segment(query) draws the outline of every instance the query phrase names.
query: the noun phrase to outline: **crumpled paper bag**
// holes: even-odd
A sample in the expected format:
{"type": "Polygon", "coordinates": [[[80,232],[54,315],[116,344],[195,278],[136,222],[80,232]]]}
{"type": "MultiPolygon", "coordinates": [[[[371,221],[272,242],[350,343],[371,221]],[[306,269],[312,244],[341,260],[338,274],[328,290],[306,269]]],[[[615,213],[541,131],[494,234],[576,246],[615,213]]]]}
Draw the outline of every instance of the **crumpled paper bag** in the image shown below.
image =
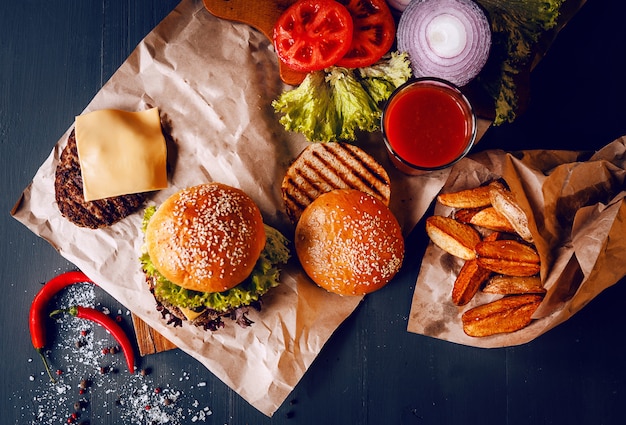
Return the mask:
{"type": "MultiPolygon", "coordinates": [[[[578,311],[603,290],[619,281],[626,273],[626,205],[625,198],[626,160],[626,137],[621,137],[591,156],[587,153],[567,151],[526,151],[510,154],[500,151],[489,151],[466,158],[453,168],[442,190],[448,192],[474,187],[500,177],[504,178],[529,218],[534,241],[542,261],[541,275],[547,294],[534,316],[534,320],[528,327],[516,332],[480,338],[469,337],[462,330],[461,316],[464,311],[499,297],[479,292],[467,306],[458,307],[451,302],[452,287],[463,260],[456,259],[430,243],[426,251],[415,287],[408,326],[409,331],[461,344],[479,347],[503,347],[526,343],[566,320],[578,311]]],[[[450,215],[450,208],[437,204],[434,213],[438,215],[450,215]]]]}
{"type": "MultiPolygon", "coordinates": [[[[268,39],[248,26],[219,19],[207,12],[199,0],[183,0],[141,43],[81,113],[108,108],[136,111],[159,107],[164,130],[171,142],[168,147],[168,162],[172,169],[168,188],[151,196],[149,202],[157,205],[178,189],[210,181],[216,181],[242,188],[257,202],[266,222],[292,238],[293,228],[284,212],[279,186],[287,167],[308,143],[299,135],[285,133],[270,103],[286,88],[280,79],[275,54],[268,39]]],[[[174,328],[165,324],[146,285],[138,260],[143,241],[141,229],[142,210],[105,229],[93,230],[77,227],[61,216],[55,203],[54,190],[55,168],[73,125],[66,130],[14,207],[12,214],[33,232],[49,242],[59,253],[83,271],[102,288],[162,335],[199,361],[221,380],[264,414],[271,416],[288,396],[336,329],[358,306],[363,297],[342,297],[322,291],[308,279],[294,259],[282,273],[282,285],[267,293],[261,313],[251,312],[250,317],[256,324],[245,330],[227,320],[225,328],[213,333],[186,325],[174,328]]],[[[417,178],[408,178],[395,171],[388,161],[379,132],[363,139],[361,145],[381,162],[391,175],[393,191],[391,206],[406,234],[413,228],[445,181],[445,172],[417,178]]]]}

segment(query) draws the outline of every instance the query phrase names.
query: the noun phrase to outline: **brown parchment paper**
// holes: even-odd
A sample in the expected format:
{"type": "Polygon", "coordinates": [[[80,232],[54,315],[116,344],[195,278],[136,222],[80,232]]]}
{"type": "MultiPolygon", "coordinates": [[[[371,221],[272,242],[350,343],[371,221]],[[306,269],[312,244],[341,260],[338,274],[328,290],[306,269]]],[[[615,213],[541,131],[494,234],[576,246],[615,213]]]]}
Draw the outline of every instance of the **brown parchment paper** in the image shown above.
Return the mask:
{"type": "MultiPolygon", "coordinates": [[[[548,292],[529,326],[517,332],[482,338],[469,337],[462,331],[461,316],[464,311],[499,297],[479,292],[467,306],[456,307],[450,299],[453,283],[463,263],[430,243],[427,248],[417,280],[412,302],[408,326],[409,331],[461,344],[487,348],[511,346],[528,342],[571,317],[603,290],[619,281],[626,273],[626,209],[624,181],[626,177],[626,137],[621,137],[586,159],[589,154],[567,151],[530,151],[508,154],[502,151],[489,151],[466,158],[453,168],[442,190],[448,192],[474,187],[491,180],[503,177],[530,219],[533,237],[542,261],[541,277],[548,292]]],[[[450,215],[452,210],[437,203],[434,213],[438,215],[450,215]]]]}
{"type": "MultiPolygon", "coordinates": [[[[294,230],[284,213],[280,193],[280,183],[288,166],[308,143],[301,136],[284,132],[270,104],[286,87],[280,79],[275,54],[267,37],[247,25],[219,19],[207,12],[200,0],[182,0],[180,4],[145,38],[81,113],[107,108],[137,111],[158,106],[165,132],[171,141],[168,147],[168,162],[172,168],[168,188],[151,197],[150,202],[158,204],[180,188],[210,181],[217,181],[241,188],[257,202],[266,222],[291,237],[294,230]]],[[[294,259],[283,272],[280,285],[265,296],[263,311],[249,314],[255,325],[244,330],[232,323],[214,334],[189,326],[174,328],[165,325],[145,284],[138,260],[143,238],[140,229],[142,212],[138,212],[108,228],[95,231],[76,227],[59,214],[54,197],[54,170],[74,124],[68,122],[68,127],[17,202],[12,212],[14,217],[50,244],[126,307],[178,347],[201,362],[216,376],[262,413],[271,416],[288,396],[336,329],[360,304],[362,297],[339,297],[317,288],[304,274],[294,259]]],[[[414,228],[446,181],[451,169],[416,177],[407,177],[395,170],[387,158],[380,132],[362,137],[358,143],[388,170],[392,183],[391,207],[406,235],[414,228]]],[[[446,335],[432,331],[443,316],[440,303],[426,304],[427,311],[414,302],[415,311],[429,312],[426,316],[412,315],[409,329],[441,337],[446,335]]],[[[572,0],[559,30],[585,0],[572,0]]],[[[479,118],[478,140],[490,126],[490,119],[479,118]]],[[[586,217],[605,217],[604,209],[586,211],[586,217]]],[[[538,61],[558,31],[554,32],[539,50],[538,61]]],[[[581,270],[596,272],[599,261],[591,265],[582,263],[581,270]]],[[[583,228],[587,222],[580,213],[574,227],[583,228]]],[[[433,254],[429,249],[424,264],[427,270],[433,254]]],[[[457,185],[465,179],[457,168],[457,185]]],[[[576,239],[585,247],[588,241],[576,239]]]]}
{"type": "MultiPolygon", "coordinates": [[[[164,129],[172,141],[168,147],[168,162],[172,168],[168,188],[151,197],[150,202],[158,204],[178,189],[209,181],[217,181],[241,188],[257,202],[267,223],[276,227],[291,238],[293,229],[283,211],[279,186],[287,167],[307,143],[301,136],[284,132],[270,104],[286,88],[280,80],[275,56],[270,43],[262,34],[246,25],[219,19],[207,12],[199,0],[183,0],[139,45],[81,113],[107,108],[136,111],[155,106],[159,108],[164,129]]],[[[266,294],[262,311],[249,316],[256,324],[245,330],[228,320],[224,329],[211,333],[186,325],[178,329],[165,325],[145,284],[138,260],[143,239],[140,228],[143,211],[138,212],[108,228],[94,231],[77,227],[61,216],[55,204],[54,191],[55,169],[74,123],[68,123],[68,127],[23,193],[12,212],[15,218],[45,240],[131,311],[177,346],[198,360],[220,379],[265,415],[271,416],[287,397],[335,330],[360,304],[362,297],[339,297],[317,288],[304,274],[294,259],[282,274],[282,285],[266,294]]],[[[393,191],[391,206],[405,232],[409,232],[424,213],[445,180],[446,172],[410,179],[396,172],[389,163],[379,134],[373,134],[360,144],[381,162],[391,174],[393,191]]]]}

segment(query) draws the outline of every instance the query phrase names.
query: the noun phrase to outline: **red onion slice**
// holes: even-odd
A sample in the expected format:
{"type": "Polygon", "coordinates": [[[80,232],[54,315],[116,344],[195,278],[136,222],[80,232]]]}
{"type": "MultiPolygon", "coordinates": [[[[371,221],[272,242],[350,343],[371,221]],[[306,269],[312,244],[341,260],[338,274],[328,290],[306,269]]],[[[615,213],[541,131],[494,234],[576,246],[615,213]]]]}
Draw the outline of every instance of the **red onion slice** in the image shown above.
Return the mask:
{"type": "Polygon", "coordinates": [[[459,86],[465,85],[479,73],[487,61],[491,45],[491,33],[489,21],[481,8],[471,0],[412,0],[400,17],[397,32],[398,50],[408,53],[415,77],[439,77],[459,86]]]}
{"type": "Polygon", "coordinates": [[[404,11],[409,3],[411,1],[409,0],[387,0],[387,2],[390,6],[399,11],[404,11]]]}

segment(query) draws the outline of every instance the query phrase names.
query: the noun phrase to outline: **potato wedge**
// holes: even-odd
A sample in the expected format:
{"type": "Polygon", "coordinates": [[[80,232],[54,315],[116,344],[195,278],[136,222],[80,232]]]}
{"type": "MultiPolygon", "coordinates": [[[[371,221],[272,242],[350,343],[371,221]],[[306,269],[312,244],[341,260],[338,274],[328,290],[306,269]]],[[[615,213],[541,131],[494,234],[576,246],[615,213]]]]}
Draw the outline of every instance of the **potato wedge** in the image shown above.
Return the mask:
{"type": "Polygon", "coordinates": [[[488,240],[482,241],[475,246],[476,252],[479,257],[491,258],[492,259],[505,260],[523,263],[540,263],[540,258],[536,250],[532,247],[523,243],[513,240],[500,239],[502,240],[492,241],[488,240]]]}
{"type": "Polygon", "coordinates": [[[455,305],[460,306],[467,304],[479,290],[481,285],[486,281],[492,273],[491,271],[482,267],[478,263],[476,258],[465,262],[455,280],[452,292],[452,301],[455,305]]]}
{"type": "Polygon", "coordinates": [[[516,201],[512,192],[500,185],[490,185],[490,195],[491,205],[508,220],[517,233],[519,234],[521,238],[528,242],[532,242],[533,238],[529,228],[529,224],[528,219],[525,213],[516,201]]]}
{"type": "Polygon", "coordinates": [[[477,244],[475,248],[478,257],[477,261],[480,266],[499,274],[510,276],[532,276],[540,272],[540,258],[536,250],[532,247],[514,240],[506,240],[490,241],[486,240],[477,244]]]}
{"type": "Polygon", "coordinates": [[[454,208],[462,209],[467,208],[478,208],[487,206],[491,204],[490,193],[490,189],[489,185],[485,185],[470,189],[447,193],[438,194],[437,200],[442,204],[454,208]]]}
{"type": "Polygon", "coordinates": [[[461,222],[466,224],[470,224],[473,217],[485,208],[483,206],[478,208],[467,208],[459,209],[454,212],[454,219],[461,222]]]}
{"type": "Polygon", "coordinates": [[[469,336],[474,337],[484,337],[497,334],[517,331],[527,326],[531,323],[533,314],[540,304],[543,298],[541,295],[518,295],[508,296],[497,300],[471,309],[465,312],[462,316],[462,323],[464,332],[469,336]]]}
{"type": "Polygon", "coordinates": [[[495,273],[510,276],[520,276],[522,277],[533,276],[540,272],[540,264],[537,263],[521,262],[499,259],[478,257],[477,261],[480,266],[490,270],[495,273]]]}
{"type": "Polygon", "coordinates": [[[468,223],[488,229],[504,232],[512,233],[516,232],[515,228],[513,227],[508,219],[497,211],[494,207],[487,207],[473,214],[468,223]]]}
{"type": "Polygon", "coordinates": [[[546,290],[543,286],[541,279],[537,276],[523,277],[525,276],[513,276],[495,275],[488,279],[482,291],[486,293],[503,295],[524,294],[545,294],[546,290]]]}
{"type": "Polygon", "coordinates": [[[476,257],[475,247],[481,240],[479,233],[471,226],[457,221],[452,218],[441,216],[431,216],[426,219],[426,231],[429,237],[435,245],[452,255],[467,260],[472,259],[476,257]]]}
{"type": "MultiPolygon", "coordinates": [[[[481,285],[487,280],[492,273],[491,271],[478,265],[476,258],[465,262],[455,280],[452,292],[452,299],[453,303],[459,306],[467,304],[479,290],[481,285]]],[[[485,241],[497,241],[500,237],[500,232],[493,232],[485,237],[485,241]]]]}

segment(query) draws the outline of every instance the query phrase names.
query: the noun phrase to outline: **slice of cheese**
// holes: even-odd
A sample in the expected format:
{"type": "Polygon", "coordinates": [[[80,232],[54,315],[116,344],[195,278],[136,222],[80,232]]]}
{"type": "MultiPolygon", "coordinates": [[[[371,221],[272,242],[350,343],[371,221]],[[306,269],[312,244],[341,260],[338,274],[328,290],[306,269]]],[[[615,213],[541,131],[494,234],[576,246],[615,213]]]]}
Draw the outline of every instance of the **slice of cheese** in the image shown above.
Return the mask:
{"type": "Polygon", "coordinates": [[[128,194],[159,190],[167,187],[167,172],[166,167],[167,151],[165,139],[162,132],[158,108],[153,108],[145,111],[131,112],[110,109],[94,111],[76,117],[75,128],[76,141],[83,182],[85,200],[89,201],[128,194]]]}
{"type": "Polygon", "coordinates": [[[179,307],[178,307],[182,314],[186,317],[188,321],[192,322],[197,318],[203,314],[205,310],[202,310],[198,312],[187,308],[179,307]]]}

